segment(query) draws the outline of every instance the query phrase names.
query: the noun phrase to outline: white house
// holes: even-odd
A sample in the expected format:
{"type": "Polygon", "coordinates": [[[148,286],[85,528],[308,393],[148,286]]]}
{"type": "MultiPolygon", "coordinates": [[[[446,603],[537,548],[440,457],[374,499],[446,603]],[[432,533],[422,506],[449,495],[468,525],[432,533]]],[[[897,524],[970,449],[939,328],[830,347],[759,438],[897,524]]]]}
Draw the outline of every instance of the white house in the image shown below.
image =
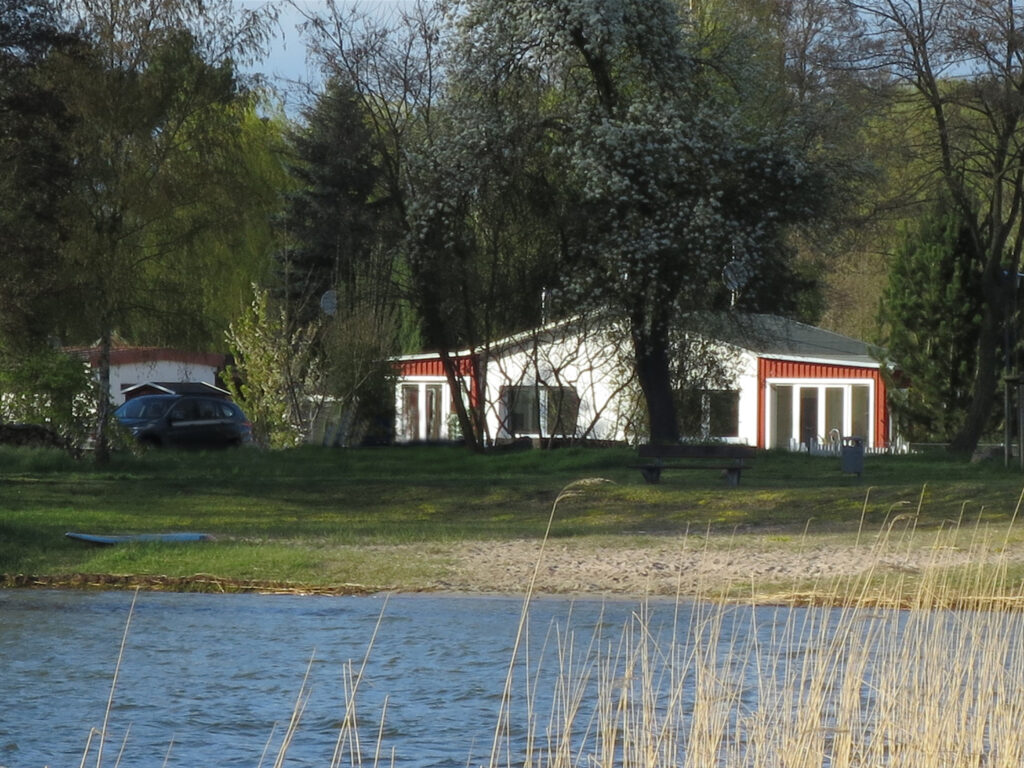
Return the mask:
{"type": "MultiPolygon", "coordinates": [[[[769,314],[704,318],[699,331],[681,338],[678,354],[688,356],[686,368],[691,374],[684,417],[689,437],[737,442],[765,448],[794,450],[838,442],[843,437],[858,436],[870,450],[887,447],[892,439],[885,383],[873,349],[862,341],[769,314]]],[[[497,443],[515,438],[568,438],[635,442],[644,440],[643,410],[632,371],[628,335],[607,326],[576,319],[501,340],[485,348],[451,353],[460,370],[460,396],[484,409],[488,442],[497,443]]],[[[451,389],[437,353],[397,358],[395,439],[399,442],[452,439],[458,436],[451,389]]]]}

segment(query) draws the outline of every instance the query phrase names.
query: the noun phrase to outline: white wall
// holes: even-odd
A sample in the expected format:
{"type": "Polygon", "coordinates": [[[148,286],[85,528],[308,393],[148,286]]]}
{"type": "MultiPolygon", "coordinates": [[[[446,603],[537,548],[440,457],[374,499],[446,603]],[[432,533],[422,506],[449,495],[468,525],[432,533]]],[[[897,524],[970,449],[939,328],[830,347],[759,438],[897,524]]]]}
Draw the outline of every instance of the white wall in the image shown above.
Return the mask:
{"type": "Polygon", "coordinates": [[[572,387],[581,400],[575,437],[603,440],[623,440],[627,438],[627,398],[617,397],[628,386],[633,376],[628,366],[624,366],[620,342],[612,332],[585,329],[569,332],[562,329],[523,336],[493,353],[486,366],[486,385],[487,421],[490,438],[498,440],[510,438],[508,418],[502,399],[502,388],[508,386],[527,386],[572,387]]]}
{"type": "Polygon", "coordinates": [[[737,442],[748,445],[756,446],[758,433],[758,367],[757,356],[747,351],[740,351],[735,363],[734,374],[735,385],[739,392],[739,425],[737,442]]]}
{"type": "Polygon", "coordinates": [[[127,387],[148,382],[203,382],[215,385],[217,367],[193,362],[158,360],[132,363],[112,364],[110,371],[110,397],[115,406],[124,402],[123,390],[127,387]]]}
{"type": "MultiPolygon", "coordinates": [[[[489,363],[487,381],[488,423],[491,436],[498,439],[509,437],[502,427],[506,417],[501,411],[501,387],[508,385],[528,385],[538,383],[550,386],[574,386],[581,399],[577,436],[603,440],[634,441],[645,436],[632,434],[630,428],[634,416],[629,410],[639,402],[638,386],[629,367],[630,351],[619,347],[624,342],[610,334],[592,333],[582,338],[571,336],[553,337],[549,335],[527,340],[505,350],[489,363]]],[[[725,365],[732,380],[730,387],[739,391],[737,435],[726,440],[757,446],[758,428],[758,357],[753,353],[733,347],[722,346],[718,350],[726,361],[725,365]]]]}

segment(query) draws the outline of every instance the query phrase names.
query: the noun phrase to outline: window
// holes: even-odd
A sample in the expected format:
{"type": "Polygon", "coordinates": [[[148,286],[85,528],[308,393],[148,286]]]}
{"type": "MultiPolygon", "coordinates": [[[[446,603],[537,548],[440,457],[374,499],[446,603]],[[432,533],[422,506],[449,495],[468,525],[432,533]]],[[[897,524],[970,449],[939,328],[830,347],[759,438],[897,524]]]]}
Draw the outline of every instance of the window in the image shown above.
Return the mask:
{"type": "Polygon", "coordinates": [[[221,416],[228,419],[236,419],[245,420],[238,406],[228,402],[221,402],[219,405],[221,416]]]}
{"type": "Polygon", "coordinates": [[[505,431],[512,435],[540,435],[543,422],[543,435],[572,435],[576,433],[580,404],[580,398],[572,387],[535,386],[503,386],[501,394],[505,414],[504,423],[505,431]]]}
{"type": "Polygon", "coordinates": [[[771,448],[784,449],[791,449],[795,436],[793,426],[793,386],[787,385],[772,385],[774,423],[772,432],[774,439],[771,444],[771,448]]]}
{"type": "Polygon", "coordinates": [[[714,437],[739,437],[739,392],[735,390],[719,390],[706,393],[709,436],[714,437]]]}
{"type": "Polygon", "coordinates": [[[869,386],[852,386],[852,404],[851,435],[867,438],[871,433],[870,400],[871,394],[869,386]]]}
{"type": "Polygon", "coordinates": [[[175,404],[169,416],[170,420],[175,421],[189,421],[196,420],[198,416],[198,409],[196,400],[184,399],[175,404]]]}
{"type": "Polygon", "coordinates": [[[506,430],[512,434],[539,434],[539,418],[538,387],[504,387],[502,395],[506,411],[506,430]]]}
{"type": "Polygon", "coordinates": [[[419,385],[403,385],[401,389],[402,399],[401,426],[402,437],[406,440],[414,441],[420,439],[419,418],[419,385]]]}
{"type": "Polygon", "coordinates": [[[798,438],[800,443],[805,447],[810,446],[817,442],[820,436],[818,407],[819,403],[819,391],[818,386],[812,387],[799,387],[799,431],[798,438]]]}
{"type": "Polygon", "coordinates": [[[547,399],[547,411],[546,415],[547,435],[575,435],[580,405],[580,399],[574,389],[569,387],[550,387],[546,389],[547,399]]]}
{"type": "Polygon", "coordinates": [[[735,390],[690,390],[680,394],[679,403],[680,430],[686,437],[717,438],[739,437],[739,392],[735,390]]]}
{"type": "Polygon", "coordinates": [[[425,386],[426,404],[426,436],[428,440],[437,440],[441,439],[442,433],[442,401],[443,387],[439,384],[433,384],[425,386]]]}
{"type": "Polygon", "coordinates": [[[845,402],[845,388],[837,386],[830,386],[825,389],[825,420],[822,431],[822,436],[830,443],[836,434],[841,437],[843,435],[845,402]]]}
{"type": "Polygon", "coordinates": [[[202,420],[215,420],[221,417],[220,410],[217,402],[205,399],[198,402],[198,418],[202,420]]]}

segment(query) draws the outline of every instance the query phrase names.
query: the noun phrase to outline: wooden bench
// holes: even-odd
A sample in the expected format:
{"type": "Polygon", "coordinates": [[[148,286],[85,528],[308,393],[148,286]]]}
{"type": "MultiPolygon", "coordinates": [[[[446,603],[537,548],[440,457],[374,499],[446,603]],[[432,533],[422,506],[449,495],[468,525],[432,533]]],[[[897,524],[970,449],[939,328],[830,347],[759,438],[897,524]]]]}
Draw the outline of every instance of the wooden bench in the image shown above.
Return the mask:
{"type": "Polygon", "coordinates": [[[649,460],[645,463],[630,466],[640,469],[645,480],[649,483],[659,483],[662,470],[684,470],[701,469],[722,471],[729,486],[739,486],[742,470],[751,468],[747,462],[755,458],[756,450],[753,446],[724,443],[703,444],[641,445],[639,449],[639,458],[649,460]],[[665,463],[666,461],[683,460],[691,463],[665,463]]]}

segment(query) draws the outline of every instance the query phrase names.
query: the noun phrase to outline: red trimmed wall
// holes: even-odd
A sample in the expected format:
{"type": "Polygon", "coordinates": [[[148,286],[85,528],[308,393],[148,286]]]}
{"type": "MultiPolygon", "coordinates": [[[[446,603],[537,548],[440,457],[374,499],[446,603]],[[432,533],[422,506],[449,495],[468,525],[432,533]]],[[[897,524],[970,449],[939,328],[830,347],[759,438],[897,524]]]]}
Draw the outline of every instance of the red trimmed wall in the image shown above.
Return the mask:
{"type": "Polygon", "coordinates": [[[758,448],[766,448],[766,427],[765,422],[767,387],[767,379],[774,378],[811,380],[818,379],[872,379],[875,385],[874,426],[874,447],[881,448],[887,445],[889,430],[887,395],[886,385],[880,371],[876,368],[798,362],[765,358],[758,358],[758,448]]]}

